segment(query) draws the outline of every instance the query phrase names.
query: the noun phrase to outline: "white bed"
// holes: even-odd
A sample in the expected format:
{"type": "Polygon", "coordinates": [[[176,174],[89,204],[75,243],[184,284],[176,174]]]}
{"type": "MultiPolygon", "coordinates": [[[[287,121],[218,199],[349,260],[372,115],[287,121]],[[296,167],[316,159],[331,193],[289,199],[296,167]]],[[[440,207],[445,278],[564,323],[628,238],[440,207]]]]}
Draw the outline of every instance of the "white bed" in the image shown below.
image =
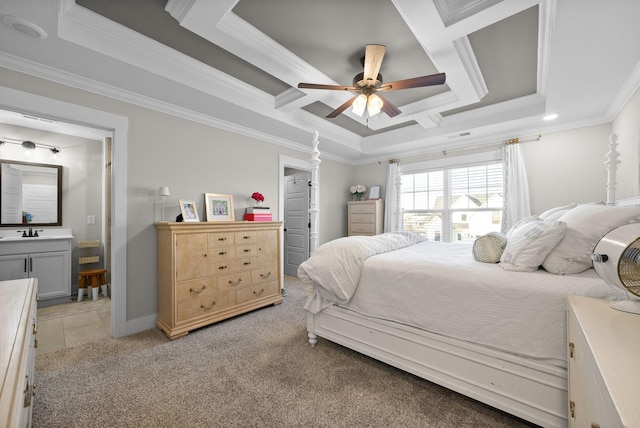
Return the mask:
{"type": "Polygon", "coordinates": [[[307,324],[309,341],[314,346],[320,336],[542,426],[557,427],[567,426],[566,313],[566,295],[575,294],[614,300],[624,298],[624,293],[609,286],[591,269],[576,274],[556,275],[541,269],[530,272],[507,271],[497,264],[475,262],[469,245],[422,242],[411,234],[393,235],[392,242],[382,241],[391,234],[375,237],[342,238],[323,245],[299,268],[299,278],[312,287],[312,294],[305,308],[308,312],[307,324]]]}

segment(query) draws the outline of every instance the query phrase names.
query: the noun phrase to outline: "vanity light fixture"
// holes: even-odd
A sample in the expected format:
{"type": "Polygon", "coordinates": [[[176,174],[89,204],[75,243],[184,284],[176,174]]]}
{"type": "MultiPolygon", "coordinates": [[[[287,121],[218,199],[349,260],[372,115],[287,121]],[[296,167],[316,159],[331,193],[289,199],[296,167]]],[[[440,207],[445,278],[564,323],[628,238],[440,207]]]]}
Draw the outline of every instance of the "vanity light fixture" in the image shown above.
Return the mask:
{"type": "Polygon", "coordinates": [[[24,141],[10,138],[0,137],[0,152],[2,152],[7,144],[19,145],[23,147],[25,157],[30,157],[32,152],[33,152],[37,149],[46,149],[51,152],[50,156],[51,160],[55,161],[59,160],[61,150],[57,147],[52,146],[33,142],[28,140],[24,141]]]}
{"type": "Polygon", "coordinates": [[[24,153],[25,157],[29,157],[31,156],[31,152],[36,149],[36,144],[30,141],[25,141],[21,143],[24,150],[24,153]]]}
{"type": "Polygon", "coordinates": [[[170,192],[168,187],[164,186],[160,186],[158,190],[158,195],[162,197],[162,221],[165,221],[165,198],[166,196],[170,196],[170,192]]]}

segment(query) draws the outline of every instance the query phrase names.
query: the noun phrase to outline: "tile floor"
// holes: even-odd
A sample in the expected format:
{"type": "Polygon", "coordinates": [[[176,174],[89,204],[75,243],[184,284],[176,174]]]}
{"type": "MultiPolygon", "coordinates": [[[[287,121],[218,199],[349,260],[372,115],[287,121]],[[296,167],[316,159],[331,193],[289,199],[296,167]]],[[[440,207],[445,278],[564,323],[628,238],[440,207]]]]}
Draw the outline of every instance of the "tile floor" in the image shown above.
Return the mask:
{"type": "Polygon", "coordinates": [[[36,351],[38,355],[64,348],[68,348],[97,339],[111,337],[111,298],[100,295],[97,301],[85,298],[82,302],[73,301],[65,304],[37,308],[38,328],[38,347],[36,351]]]}

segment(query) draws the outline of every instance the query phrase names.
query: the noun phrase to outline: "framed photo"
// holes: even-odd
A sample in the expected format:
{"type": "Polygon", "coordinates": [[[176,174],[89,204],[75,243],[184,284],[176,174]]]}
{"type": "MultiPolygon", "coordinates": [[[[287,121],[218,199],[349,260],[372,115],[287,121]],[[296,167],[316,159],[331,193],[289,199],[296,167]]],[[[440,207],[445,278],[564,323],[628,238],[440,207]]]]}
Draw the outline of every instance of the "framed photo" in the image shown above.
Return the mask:
{"type": "Polygon", "coordinates": [[[206,222],[213,221],[235,221],[234,215],[233,200],[232,195],[208,193],[205,193],[206,222]]]}
{"type": "Polygon", "coordinates": [[[200,222],[197,209],[194,201],[179,199],[180,207],[184,222],[200,222]]]}
{"type": "Polygon", "coordinates": [[[371,185],[368,199],[373,200],[375,200],[380,199],[381,187],[380,185],[371,185]]]}

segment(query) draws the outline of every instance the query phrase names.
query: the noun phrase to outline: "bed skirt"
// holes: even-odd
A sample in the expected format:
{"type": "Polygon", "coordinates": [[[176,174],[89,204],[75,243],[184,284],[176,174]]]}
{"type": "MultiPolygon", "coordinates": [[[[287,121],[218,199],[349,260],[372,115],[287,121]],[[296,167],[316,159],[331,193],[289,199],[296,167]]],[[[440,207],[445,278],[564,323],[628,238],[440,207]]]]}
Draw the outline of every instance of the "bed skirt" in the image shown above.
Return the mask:
{"type": "Polygon", "coordinates": [[[307,324],[309,341],[314,347],[319,336],[400,369],[526,420],[545,427],[566,427],[568,410],[567,399],[567,369],[538,362],[400,324],[365,316],[334,305],[316,314],[308,313],[307,324]]]}

